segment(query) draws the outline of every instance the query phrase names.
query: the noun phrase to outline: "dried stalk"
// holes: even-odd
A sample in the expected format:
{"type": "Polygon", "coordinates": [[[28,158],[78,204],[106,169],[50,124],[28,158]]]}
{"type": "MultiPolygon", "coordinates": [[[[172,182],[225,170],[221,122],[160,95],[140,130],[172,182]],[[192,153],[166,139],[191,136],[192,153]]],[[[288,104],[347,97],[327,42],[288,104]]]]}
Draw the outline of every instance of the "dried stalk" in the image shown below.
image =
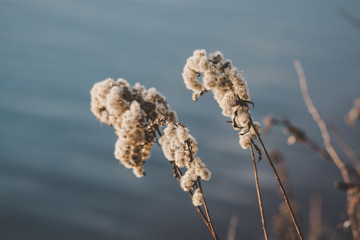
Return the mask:
{"type": "Polygon", "coordinates": [[[268,236],[266,227],[264,214],[262,200],[259,183],[258,176],[257,168],[255,159],[253,145],[250,145],[250,147],[252,159],[254,169],[254,173],[256,185],[257,194],[258,198],[259,208],[260,210],[262,223],[264,235],[265,239],[267,240],[269,239],[268,236]]]}
{"type": "Polygon", "coordinates": [[[305,102],[310,113],[320,129],[323,140],[324,147],[329,154],[334,164],[338,167],[345,182],[350,182],[350,177],[345,164],[340,158],[335,150],[332,146],[330,136],[326,124],[323,120],[319,114],[312,101],[308,92],[307,84],[304,72],[299,61],[294,61],[294,66],[297,72],[302,94],[305,102]]]}
{"type": "Polygon", "coordinates": [[[238,215],[235,215],[235,214],[231,217],[230,222],[227,236],[227,240],[235,240],[236,233],[236,229],[238,224],[238,215]]]}
{"type": "MultiPolygon", "coordinates": [[[[204,203],[204,207],[207,218],[207,222],[209,226],[213,236],[215,239],[219,239],[218,238],[217,236],[211,220],[210,214],[206,203],[205,197],[203,197],[204,203]]],[[[189,151],[190,161],[193,161],[193,156],[191,147],[189,141],[187,141],[187,146],[189,151]]],[[[200,179],[198,179],[196,184],[200,190],[202,194],[203,192],[200,179]]]]}
{"type": "MultiPolygon", "coordinates": [[[[198,206],[196,206],[196,208],[198,212],[203,220],[205,224],[208,228],[209,230],[212,234],[214,237],[213,230],[213,229],[209,223],[209,222],[205,216],[202,209],[198,206]]],[[[180,179],[182,176],[183,175],[180,169],[176,166],[174,161],[173,161],[169,163],[173,165],[174,176],[180,184],[180,179]]],[[[189,190],[188,192],[190,197],[191,199],[193,194],[190,190],[189,190]]],[[[216,239],[218,238],[213,237],[216,239]]]]}
{"type": "Polygon", "coordinates": [[[335,139],[338,144],[349,160],[350,160],[357,170],[359,169],[360,165],[360,160],[357,156],[356,153],[350,146],[344,138],[341,133],[334,125],[330,125],[330,128],[334,131],[332,131],[335,135],[335,139]]]}
{"type": "MultiPolygon", "coordinates": [[[[294,66],[296,70],[300,84],[302,95],[307,106],[308,110],[317,124],[321,132],[322,137],[324,146],[326,150],[330,156],[333,162],[339,170],[345,183],[350,183],[351,181],[350,175],[348,170],[344,162],[340,158],[335,150],[332,146],[330,136],[326,124],[321,117],[313,103],[311,98],[308,92],[307,83],[305,76],[304,71],[299,60],[294,60],[294,66]]],[[[355,240],[360,239],[358,220],[356,216],[356,211],[358,200],[357,191],[350,188],[347,192],[348,207],[347,210],[349,218],[351,222],[352,230],[353,237],[355,240]]]]}
{"type": "MultiPolygon", "coordinates": [[[[198,212],[203,220],[205,224],[208,228],[215,240],[218,240],[218,237],[213,226],[209,212],[208,208],[206,204],[205,197],[204,199],[204,207],[206,215],[206,217],[204,213],[200,206],[196,206],[196,208],[198,212]]],[[[176,166],[174,161],[171,161],[174,177],[175,177],[180,184],[181,178],[183,175],[181,171],[178,166],[176,166]]],[[[200,190],[202,194],[203,193],[201,185],[200,179],[198,179],[196,185],[197,183],[200,190]]],[[[188,149],[190,153],[191,161],[193,160],[192,157],[191,148],[189,145],[189,143],[187,143],[188,149]]],[[[162,134],[158,127],[156,127],[156,132],[160,135],[158,136],[162,136],[162,134]]],[[[193,194],[194,193],[192,193],[190,189],[188,192],[190,196],[191,199],[193,194]]]]}
{"type": "Polygon", "coordinates": [[[309,240],[319,240],[322,238],[320,238],[322,234],[322,200],[320,195],[312,195],[311,197],[310,195],[309,206],[309,240]]]}
{"type": "Polygon", "coordinates": [[[285,202],[288,208],[289,213],[291,217],[293,223],[296,229],[298,235],[301,240],[303,239],[300,229],[297,222],[295,218],[294,212],[292,208],[289,200],[286,194],[286,192],[281,181],[279,176],[273,163],[267,151],[259,134],[254,126],[254,125],[252,120],[250,116],[250,124],[255,133],[257,138],[259,141],[261,146],[272,169],[276,179],[281,191],[285,202]]]}

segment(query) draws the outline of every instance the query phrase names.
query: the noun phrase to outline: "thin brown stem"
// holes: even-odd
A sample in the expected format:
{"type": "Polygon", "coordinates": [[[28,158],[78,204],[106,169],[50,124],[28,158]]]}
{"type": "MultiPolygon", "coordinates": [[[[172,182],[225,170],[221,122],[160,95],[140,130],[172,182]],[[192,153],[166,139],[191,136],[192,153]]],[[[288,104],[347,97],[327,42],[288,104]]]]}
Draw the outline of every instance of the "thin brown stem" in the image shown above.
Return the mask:
{"type": "Polygon", "coordinates": [[[329,128],[333,130],[332,132],[335,134],[335,139],[338,143],[340,147],[345,154],[355,167],[357,169],[359,169],[360,165],[360,160],[357,156],[355,151],[353,149],[347,142],[343,136],[338,128],[336,128],[332,123],[329,128]]]}
{"type": "Polygon", "coordinates": [[[252,158],[253,165],[254,169],[254,173],[256,185],[258,200],[261,216],[262,223],[264,235],[265,239],[268,240],[268,236],[266,227],[264,214],[262,200],[260,189],[260,185],[259,184],[257,168],[254,153],[253,146],[251,143],[250,147],[252,158]]]}
{"type": "MultiPolygon", "coordinates": [[[[219,239],[218,238],[215,232],[214,228],[212,224],[208,219],[209,217],[207,208],[205,208],[207,216],[207,218],[205,215],[202,209],[198,206],[197,205],[196,209],[200,215],[205,224],[213,236],[215,240],[219,239]]],[[[182,175],[183,175],[179,167],[175,165],[175,162],[173,161],[169,163],[173,165],[173,168],[179,177],[175,177],[178,182],[180,183],[182,175]]],[[[188,192],[190,196],[191,200],[193,194],[190,189],[188,192]]]]}
{"type": "Polygon", "coordinates": [[[236,229],[238,225],[238,216],[239,215],[235,214],[231,217],[230,222],[227,236],[227,240],[235,240],[236,233],[236,229]]]}
{"type": "Polygon", "coordinates": [[[311,240],[320,240],[322,233],[323,226],[322,225],[322,200],[320,195],[311,195],[309,201],[309,235],[308,239],[311,240]]]}
{"type": "MultiPolygon", "coordinates": [[[[205,197],[203,197],[204,201],[204,207],[207,217],[207,223],[209,226],[211,231],[214,238],[214,239],[218,239],[218,238],[216,234],[215,230],[213,226],[209,212],[205,199],[205,197]]],[[[190,162],[194,161],[193,160],[192,148],[189,141],[186,141],[187,147],[189,151],[190,162]]],[[[202,193],[203,193],[201,185],[201,182],[199,178],[197,181],[197,183],[199,188],[201,192],[202,193]]]]}
{"type": "Polygon", "coordinates": [[[297,222],[295,218],[294,212],[292,208],[289,200],[286,194],[286,192],[281,181],[279,176],[273,163],[264,145],[260,136],[255,127],[251,118],[250,116],[250,123],[259,141],[269,163],[272,169],[276,179],[281,191],[285,202],[287,206],[293,223],[296,229],[298,235],[301,240],[303,239],[300,229],[297,222]]]}
{"type": "Polygon", "coordinates": [[[334,163],[339,169],[342,175],[345,182],[350,182],[350,177],[348,172],[344,163],[340,158],[335,150],[332,146],[330,136],[326,124],[321,117],[313,103],[311,98],[308,92],[307,84],[304,72],[299,61],[294,61],[294,65],[297,72],[302,94],[305,102],[310,113],[320,129],[326,151],[328,152],[334,163]]]}
{"type": "MultiPolygon", "coordinates": [[[[320,130],[323,139],[323,143],[326,150],[330,156],[333,162],[339,170],[345,183],[350,183],[351,179],[350,174],[346,165],[341,159],[335,150],[331,143],[331,139],[325,122],[321,117],[313,103],[308,91],[307,83],[304,71],[299,60],[294,61],[294,66],[297,72],[303,98],[309,111],[320,130]]],[[[359,222],[356,216],[356,212],[357,206],[354,206],[354,203],[358,204],[358,192],[351,189],[347,190],[347,210],[349,218],[351,222],[353,238],[357,240],[360,240],[359,222]]]]}
{"type": "MultiPolygon", "coordinates": [[[[207,216],[208,222],[212,230],[213,235],[215,239],[218,239],[217,235],[213,226],[213,224],[211,220],[210,214],[206,203],[205,197],[203,197],[204,201],[204,208],[207,216]]],[[[199,179],[198,182],[199,188],[201,192],[202,193],[203,193],[201,183],[199,179]]]]}
{"type": "MultiPolygon", "coordinates": [[[[218,240],[218,238],[216,234],[212,224],[210,218],[207,207],[205,207],[205,198],[204,201],[204,206],[206,211],[207,217],[206,219],[205,215],[202,210],[199,206],[196,206],[196,208],[201,217],[206,225],[213,236],[215,240],[218,240]]],[[[171,161],[170,164],[172,164],[173,167],[172,167],[174,175],[174,176],[180,184],[181,178],[183,175],[179,167],[177,166],[176,165],[174,161],[171,161]]],[[[162,134],[158,127],[156,127],[155,131],[160,135],[158,136],[162,136],[162,134]]],[[[190,189],[188,192],[190,196],[191,199],[193,194],[194,193],[192,193],[190,189]]],[[[189,152],[191,148],[189,146],[189,152]]],[[[199,183],[200,185],[200,181],[198,181],[199,183]]],[[[192,154],[191,157],[192,159],[192,154]]]]}

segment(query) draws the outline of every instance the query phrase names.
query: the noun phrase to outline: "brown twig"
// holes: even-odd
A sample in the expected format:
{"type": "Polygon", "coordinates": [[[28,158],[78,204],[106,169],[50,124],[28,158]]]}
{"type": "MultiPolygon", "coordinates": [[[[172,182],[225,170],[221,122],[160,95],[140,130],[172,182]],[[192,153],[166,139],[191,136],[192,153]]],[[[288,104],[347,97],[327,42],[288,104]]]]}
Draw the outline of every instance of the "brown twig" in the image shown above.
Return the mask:
{"type": "Polygon", "coordinates": [[[279,176],[273,163],[264,145],[260,136],[255,127],[251,118],[250,116],[250,124],[254,131],[258,140],[259,140],[261,146],[272,169],[278,184],[282,193],[283,197],[288,209],[293,223],[296,229],[298,235],[301,240],[303,239],[300,229],[294,215],[294,212],[292,208],[289,200],[286,194],[286,192],[281,181],[279,176]]]}
{"type": "Polygon", "coordinates": [[[296,60],[294,62],[294,66],[297,72],[302,94],[305,102],[310,113],[320,129],[323,140],[324,147],[329,154],[331,158],[334,163],[339,169],[343,178],[346,182],[350,182],[350,177],[348,172],[344,163],[340,158],[335,150],[332,146],[330,136],[326,124],[321,117],[316,109],[308,92],[307,84],[304,72],[301,66],[300,61],[296,60]]]}
{"type": "MultiPolygon", "coordinates": [[[[210,224],[208,220],[203,212],[203,210],[198,206],[196,206],[196,208],[198,212],[203,220],[205,224],[208,228],[209,230],[212,234],[214,238],[214,239],[218,239],[218,238],[214,232],[213,228],[210,224]]],[[[181,179],[182,175],[183,177],[181,170],[176,166],[174,161],[172,161],[169,163],[173,165],[173,171],[175,171],[174,175],[178,182],[180,183],[181,179]],[[175,175],[175,173],[178,176],[177,178],[175,175]]],[[[192,198],[193,194],[191,191],[191,190],[188,191],[190,198],[192,198]]]]}
{"type": "Polygon", "coordinates": [[[227,240],[235,240],[236,233],[236,229],[238,224],[238,215],[235,214],[231,217],[230,222],[227,236],[227,240]]]}
{"type": "Polygon", "coordinates": [[[342,150],[355,167],[357,169],[359,169],[360,165],[360,159],[358,158],[356,153],[350,146],[344,138],[339,130],[332,124],[331,123],[330,127],[335,135],[335,140],[339,145],[342,150]]]}
{"type": "MultiPolygon", "coordinates": [[[[203,197],[204,202],[203,205],[204,203],[204,208],[207,216],[208,222],[212,230],[212,233],[215,239],[218,239],[217,235],[213,226],[213,224],[211,220],[210,214],[206,203],[205,197],[203,197]]],[[[202,181],[198,180],[199,190],[200,188],[201,193],[203,193],[202,189],[201,182],[202,181]]]]}
{"type": "MultiPolygon", "coordinates": [[[[211,220],[210,214],[206,203],[205,197],[203,197],[204,203],[204,207],[207,218],[207,223],[209,226],[213,236],[216,239],[218,239],[216,232],[213,226],[213,224],[211,220]]],[[[192,149],[189,141],[186,141],[187,147],[189,151],[190,162],[191,162],[195,159],[193,159],[192,149]]],[[[201,193],[203,193],[203,192],[200,179],[198,179],[197,182],[196,182],[199,188],[201,193]]]]}
{"type": "MultiPolygon", "coordinates": [[[[206,218],[200,206],[196,206],[196,208],[201,217],[206,225],[213,236],[215,240],[218,240],[218,236],[217,236],[210,217],[209,211],[204,198],[204,207],[206,214],[206,218]]],[[[177,165],[176,167],[175,161],[171,161],[170,164],[172,164],[172,168],[174,176],[180,184],[181,178],[183,175],[179,167],[177,165]]],[[[156,125],[155,130],[159,135],[160,136],[162,136],[162,134],[159,128],[156,125]]],[[[192,158],[191,147],[189,146],[189,142],[187,142],[187,144],[190,154],[191,160],[193,160],[192,158]]],[[[199,185],[201,193],[203,193],[202,190],[200,180],[196,181],[199,185]]],[[[194,193],[192,193],[190,189],[188,192],[190,196],[191,199],[193,194],[194,193]]]]}
{"type": "Polygon", "coordinates": [[[264,214],[262,200],[259,183],[258,176],[257,168],[255,159],[253,146],[251,143],[250,147],[252,159],[254,169],[254,173],[256,185],[257,194],[258,198],[259,208],[260,210],[262,223],[264,235],[265,239],[268,240],[268,236],[266,227],[264,214]]]}
{"type": "MultiPolygon", "coordinates": [[[[346,165],[340,158],[335,150],[332,146],[330,136],[326,124],[321,117],[313,103],[311,98],[308,92],[307,83],[305,76],[304,71],[299,60],[294,60],[294,66],[296,70],[300,84],[302,95],[307,106],[308,110],[317,124],[320,130],[323,139],[323,143],[326,150],[330,156],[333,162],[339,170],[345,183],[350,183],[351,181],[350,175],[346,165]]],[[[351,221],[353,238],[357,240],[360,239],[360,234],[359,229],[358,220],[356,216],[356,211],[357,207],[355,203],[358,203],[358,191],[351,189],[347,190],[347,199],[348,205],[347,210],[350,221],[351,221]]]]}
{"type": "Polygon", "coordinates": [[[321,196],[317,194],[318,195],[314,195],[310,196],[309,203],[309,240],[320,240],[320,238],[322,234],[322,203],[321,196]]]}

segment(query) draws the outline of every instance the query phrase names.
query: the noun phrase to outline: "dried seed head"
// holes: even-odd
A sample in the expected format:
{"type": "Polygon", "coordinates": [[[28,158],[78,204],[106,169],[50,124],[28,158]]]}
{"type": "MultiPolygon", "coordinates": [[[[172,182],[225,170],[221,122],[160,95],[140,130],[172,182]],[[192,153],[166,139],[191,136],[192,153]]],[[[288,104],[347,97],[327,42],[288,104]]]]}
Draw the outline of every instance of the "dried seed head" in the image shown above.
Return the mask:
{"type": "MultiPolygon", "coordinates": [[[[213,92],[215,100],[218,102],[224,116],[231,117],[233,121],[233,127],[237,130],[241,130],[241,135],[245,134],[249,131],[250,121],[250,110],[249,106],[250,96],[247,88],[247,84],[242,75],[242,72],[239,72],[237,68],[233,66],[229,60],[224,61],[224,58],[221,52],[217,51],[210,54],[208,58],[206,58],[206,50],[195,50],[193,56],[189,57],[184,67],[183,76],[186,87],[193,91],[193,100],[197,100],[203,93],[210,90],[213,92]],[[203,74],[202,83],[196,77],[201,74],[203,74]]],[[[244,139],[240,141],[240,145],[247,148],[249,140],[247,136],[240,136],[240,138],[244,137],[244,139]]]]}
{"type": "MultiPolygon", "coordinates": [[[[127,81],[120,78],[116,81],[110,78],[95,84],[91,90],[91,110],[96,117],[102,122],[114,127],[115,133],[119,136],[115,146],[114,156],[126,167],[133,168],[134,174],[138,177],[143,177],[145,173],[142,167],[145,162],[150,156],[151,147],[154,141],[154,130],[150,130],[146,127],[150,124],[150,121],[154,121],[161,118],[167,118],[176,121],[176,114],[169,106],[166,101],[164,96],[158,92],[153,88],[146,90],[145,87],[137,83],[132,89],[127,81]]],[[[168,152],[168,156],[174,155],[174,153],[168,152]]]]}
{"type": "MultiPolygon", "coordinates": [[[[239,135],[239,143],[242,148],[245,149],[249,148],[252,143],[251,140],[257,137],[255,132],[253,128],[251,128],[251,130],[247,132],[243,135],[239,135]]],[[[261,130],[260,127],[260,123],[258,122],[254,122],[253,124],[255,128],[258,133],[259,135],[261,130]]]]}
{"type": "Polygon", "coordinates": [[[201,206],[204,202],[204,198],[203,194],[198,187],[194,192],[192,197],[192,201],[193,205],[197,207],[197,206],[201,206]]]}

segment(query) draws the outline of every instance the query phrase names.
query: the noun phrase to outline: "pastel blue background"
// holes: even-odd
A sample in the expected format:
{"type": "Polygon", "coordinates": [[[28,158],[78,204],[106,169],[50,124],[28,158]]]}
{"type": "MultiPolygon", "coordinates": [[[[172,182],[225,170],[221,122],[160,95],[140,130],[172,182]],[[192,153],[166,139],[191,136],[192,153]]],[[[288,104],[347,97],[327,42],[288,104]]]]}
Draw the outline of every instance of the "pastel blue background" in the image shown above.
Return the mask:
{"type": "MultiPolygon", "coordinates": [[[[118,163],[112,154],[116,138],[111,128],[100,124],[90,112],[90,90],[93,84],[108,77],[127,79],[131,85],[139,82],[147,87],[155,87],[166,96],[169,103],[200,144],[199,155],[212,172],[212,179],[203,186],[215,226],[221,239],[225,239],[231,215],[239,215],[237,239],[262,239],[262,233],[250,154],[239,147],[236,135],[209,92],[195,103],[191,102],[191,92],[185,88],[181,75],[186,59],[191,56],[194,49],[219,50],[244,72],[255,107],[252,113],[254,119],[260,121],[271,111],[278,117],[286,115],[296,124],[303,127],[314,140],[321,142],[319,131],[308,113],[301,96],[293,59],[300,59],[306,73],[311,96],[323,117],[337,126],[354,148],[358,151],[360,131],[358,127],[351,129],[344,125],[343,116],[350,110],[354,99],[360,95],[360,31],[343,19],[337,12],[340,7],[356,18],[360,19],[360,4],[357,0],[299,1],[253,1],[127,0],[86,1],[82,0],[0,0],[0,239],[211,239],[210,235],[186,193],[182,191],[172,176],[170,165],[155,144],[151,156],[145,166],[148,175],[140,180],[118,163]]],[[[323,195],[324,221],[334,227],[341,221],[346,220],[345,195],[333,187],[333,182],[341,180],[338,170],[301,145],[289,146],[285,144],[286,138],[278,127],[263,139],[270,149],[280,149],[287,161],[293,192],[301,207],[300,221],[306,236],[309,198],[314,192],[323,195]]],[[[258,165],[265,206],[265,213],[269,224],[281,201],[274,178],[265,160],[258,165]]]]}

